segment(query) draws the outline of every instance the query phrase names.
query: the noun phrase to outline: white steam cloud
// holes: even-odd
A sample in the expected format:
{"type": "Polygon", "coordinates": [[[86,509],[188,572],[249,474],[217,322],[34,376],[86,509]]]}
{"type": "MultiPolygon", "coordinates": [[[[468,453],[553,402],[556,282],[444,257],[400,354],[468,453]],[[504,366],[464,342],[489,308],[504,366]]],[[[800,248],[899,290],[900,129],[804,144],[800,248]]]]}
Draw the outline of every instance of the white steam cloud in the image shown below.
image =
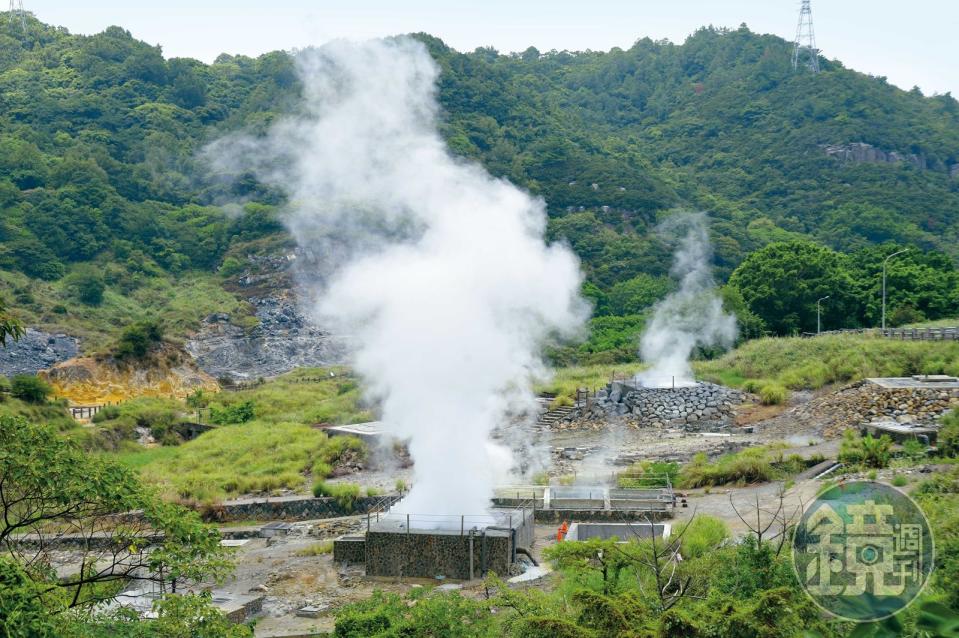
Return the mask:
{"type": "Polygon", "coordinates": [[[320,321],[333,321],[356,339],[355,366],[382,407],[382,420],[402,437],[409,437],[415,472],[414,487],[398,508],[416,514],[481,514],[488,510],[494,480],[511,461],[508,453],[490,443],[490,431],[519,403],[532,400],[530,381],[542,375],[541,347],[546,338],[578,331],[588,310],[578,295],[581,278],[578,262],[568,248],[544,244],[545,210],[543,202],[451,155],[437,131],[436,79],[439,71],[423,45],[409,38],[360,43],[336,42],[297,55],[303,90],[302,113],[274,123],[265,139],[228,139],[212,147],[211,154],[222,169],[238,160],[290,194],[289,226],[302,248],[325,265],[312,276],[322,285],[315,311],[320,321]]]}
{"type": "Polygon", "coordinates": [[[736,316],[724,312],[711,272],[712,251],[708,233],[706,216],[702,213],[683,213],[670,218],[659,227],[662,233],[672,237],[685,232],[676,249],[670,275],[678,281],[679,287],[656,305],[653,317],[643,333],[640,351],[642,359],[651,366],[636,377],[645,386],[669,387],[675,379],[675,385],[689,385],[695,382],[689,361],[694,348],[718,345],[725,346],[732,345],[737,333],[736,316]]]}

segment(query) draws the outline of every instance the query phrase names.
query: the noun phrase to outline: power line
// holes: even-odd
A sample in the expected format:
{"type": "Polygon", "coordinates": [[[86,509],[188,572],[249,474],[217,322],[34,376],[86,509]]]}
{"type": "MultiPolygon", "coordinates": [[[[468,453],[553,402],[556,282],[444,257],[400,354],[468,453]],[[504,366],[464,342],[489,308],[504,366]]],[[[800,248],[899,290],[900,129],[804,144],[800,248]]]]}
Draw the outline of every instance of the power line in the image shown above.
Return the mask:
{"type": "Polygon", "coordinates": [[[819,73],[819,50],[816,46],[811,9],[811,0],[802,0],[792,60],[792,64],[794,69],[804,66],[814,73],[819,73]]]}

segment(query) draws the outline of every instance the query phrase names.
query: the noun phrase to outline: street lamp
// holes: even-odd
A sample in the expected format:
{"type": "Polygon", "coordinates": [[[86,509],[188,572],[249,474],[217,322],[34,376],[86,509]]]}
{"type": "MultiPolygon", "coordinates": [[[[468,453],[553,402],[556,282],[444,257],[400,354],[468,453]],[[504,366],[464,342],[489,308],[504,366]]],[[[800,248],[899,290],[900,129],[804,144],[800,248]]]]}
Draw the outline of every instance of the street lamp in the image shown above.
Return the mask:
{"type": "Polygon", "coordinates": [[[821,298],[817,300],[817,335],[821,333],[821,302],[830,298],[830,294],[826,296],[821,298]]]}
{"type": "Polygon", "coordinates": [[[898,255],[908,251],[910,248],[905,248],[886,257],[883,262],[882,279],[882,311],[881,328],[884,334],[886,326],[886,267],[889,260],[898,255]]]}

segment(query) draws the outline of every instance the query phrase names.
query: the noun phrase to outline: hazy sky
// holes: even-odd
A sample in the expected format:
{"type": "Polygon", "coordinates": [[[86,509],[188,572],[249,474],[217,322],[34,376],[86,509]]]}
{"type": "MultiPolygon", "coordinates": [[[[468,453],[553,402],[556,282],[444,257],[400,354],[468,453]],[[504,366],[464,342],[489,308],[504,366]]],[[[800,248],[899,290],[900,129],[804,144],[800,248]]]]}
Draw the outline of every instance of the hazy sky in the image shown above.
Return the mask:
{"type": "MultiPolygon", "coordinates": [[[[475,0],[466,3],[455,0],[190,0],[137,1],[23,0],[25,8],[46,22],[67,27],[71,32],[91,34],[115,24],[129,29],[137,38],[162,46],[167,56],[189,56],[210,62],[221,52],[255,55],[269,50],[298,48],[336,38],[363,38],[419,31],[433,33],[460,51],[490,45],[502,51],[518,51],[532,45],[540,49],[605,50],[615,46],[626,48],[642,36],[679,42],[701,25],[735,27],[744,22],[755,31],[794,38],[800,1],[796,0],[475,0]]],[[[955,47],[959,18],[959,0],[812,0],[818,46],[826,57],[840,59],[847,67],[885,77],[905,89],[918,84],[926,94],[950,91],[959,97],[959,68],[955,47]]]]}

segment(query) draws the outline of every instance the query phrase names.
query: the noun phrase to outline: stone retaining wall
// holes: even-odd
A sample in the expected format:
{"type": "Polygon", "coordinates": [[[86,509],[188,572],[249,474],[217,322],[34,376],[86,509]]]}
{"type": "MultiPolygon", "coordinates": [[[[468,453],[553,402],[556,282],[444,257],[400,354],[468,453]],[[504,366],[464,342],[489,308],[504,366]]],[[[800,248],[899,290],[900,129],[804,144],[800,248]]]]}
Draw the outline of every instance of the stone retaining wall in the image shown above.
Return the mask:
{"type": "Polygon", "coordinates": [[[359,497],[354,503],[352,508],[345,508],[331,497],[321,497],[281,498],[227,502],[211,508],[206,518],[219,522],[250,520],[275,521],[283,520],[292,521],[340,517],[366,513],[392,504],[401,498],[397,495],[385,497],[359,497]]]}
{"type": "Polygon", "coordinates": [[[658,427],[675,426],[697,429],[701,423],[727,420],[733,415],[734,407],[745,400],[745,395],[740,391],[715,384],[704,382],[691,386],[663,388],[642,388],[620,382],[614,382],[598,392],[594,401],[583,416],[601,417],[611,415],[639,417],[643,425],[658,427]]]}
{"type": "MultiPolygon", "coordinates": [[[[371,531],[366,534],[366,572],[367,576],[433,578],[440,576],[467,581],[470,577],[470,534],[436,532],[432,533],[414,532],[409,534],[371,531]]],[[[473,576],[480,577],[489,571],[501,575],[508,574],[512,559],[511,534],[505,531],[492,530],[472,536],[473,576]]]]}

